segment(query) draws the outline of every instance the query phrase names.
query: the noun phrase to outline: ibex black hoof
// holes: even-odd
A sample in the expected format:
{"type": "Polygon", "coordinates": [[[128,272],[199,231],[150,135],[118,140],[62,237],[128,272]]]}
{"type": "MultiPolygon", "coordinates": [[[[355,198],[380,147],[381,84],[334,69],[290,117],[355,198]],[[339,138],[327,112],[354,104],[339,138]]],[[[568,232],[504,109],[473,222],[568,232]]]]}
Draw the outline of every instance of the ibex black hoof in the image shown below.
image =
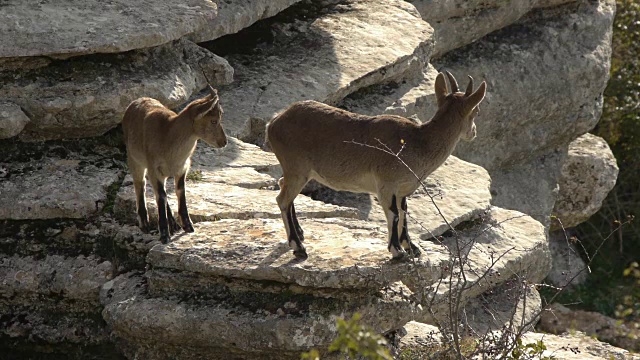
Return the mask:
{"type": "Polygon", "coordinates": [[[306,250],[307,249],[299,249],[293,251],[295,257],[302,260],[307,259],[308,257],[306,250]]]}
{"type": "Polygon", "coordinates": [[[411,248],[408,250],[406,250],[408,254],[414,258],[417,258],[421,256],[422,252],[419,247],[412,243],[410,245],[411,248]]]}
{"type": "Polygon", "coordinates": [[[194,233],[195,231],[193,225],[191,223],[187,224],[187,225],[183,227],[183,230],[187,233],[194,233]]]}
{"type": "Polygon", "coordinates": [[[167,244],[170,240],[170,236],[167,234],[163,235],[161,235],[160,238],[160,242],[164,244],[167,244]]]}

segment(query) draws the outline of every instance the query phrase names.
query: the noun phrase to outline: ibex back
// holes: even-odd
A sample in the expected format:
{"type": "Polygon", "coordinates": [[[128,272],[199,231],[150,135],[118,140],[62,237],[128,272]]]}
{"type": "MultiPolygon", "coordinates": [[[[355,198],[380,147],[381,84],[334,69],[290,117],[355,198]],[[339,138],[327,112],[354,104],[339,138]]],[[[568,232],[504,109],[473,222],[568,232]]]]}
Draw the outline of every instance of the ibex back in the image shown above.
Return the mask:
{"type": "Polygon", "coordinates": [[[146,232],[150,230],[145,196],[145,174],[149,177],[154,190],[158,211],[158,223],[161,242],[167,243],[171,235],[178,231],[180,227],[186,232],[195,232],[186,205],[185,188],[186,176],[190,166],[190,158],[196,147],[198,139],[202,139],[208,144],[217,148],[223,147],[228,143],[221,124],[223,111],[216,91],[209,85],[210,94],[189,104],[178,114],[167,108],[158,101],[150,98],[140,98],[132,102],[126,110],[122,123],[127,151],[128,164],[134,184],[139,225],[146,232]],[[177,223],[167,201],[165,186],[166,178],[174,176],[176,192],[178,199],[178,218],[181,224],[177,223]]]}
{"type": "Polygon", "coordinates": [[[394,258],[403,257],[409,252],[418,257],[421,251],[409,239],[406,216],[407,206],[406,197],[415,191],[419,185],[419,179],[423,179],[439,167],[453,151],[460,138],[470,141],[476,136],[475,118],[478,113],[478,106],[485,96],[486,90],[485,82],[474,92],[471,78],[465,93],[458,92],[458,86],[454,77],[447,72],[452,91],[448,92],[444,75],[440,73],[436,78],[435,87],[438,109],[431,120],[423,124],[395,115],[366,116],[349,112],[314,101],[304,101],[295,103],[271,121],[267,129],[267,140],[282,166],[283,176],[280,180],[280,192],[277,198],[290,245],[296,257],[307,258],[306,250],[302,243],[304,239],[303,231],[298,222],[293,202],[306,183],[312,179],[336,190],[371,193],[376,195],[385,212],[388,225],[388,248],[394,258]],[[384,148],[388,153],[375,148],[384,148]],[[395,156],[401,150],[399,158],[395,156]]]}

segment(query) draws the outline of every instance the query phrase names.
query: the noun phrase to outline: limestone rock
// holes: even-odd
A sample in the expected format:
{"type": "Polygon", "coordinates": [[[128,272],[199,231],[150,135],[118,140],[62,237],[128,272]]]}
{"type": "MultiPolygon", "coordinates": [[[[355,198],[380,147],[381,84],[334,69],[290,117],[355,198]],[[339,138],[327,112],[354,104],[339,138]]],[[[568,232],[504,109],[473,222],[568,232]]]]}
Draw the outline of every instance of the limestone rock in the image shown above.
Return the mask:
{"type": "Polygon", "coordinates": [[[301,220],[301,225],[305,232],[305,245],[310,258],[301,262],[296,260],[287,242],[284,227],[280,219],[257,219],[248,221],[224,220],[197,224],[196,233],[183,235],[169,244],[155,246],[149,253],[147,260],[155,269],[166,269],[174,272],[184,271],[210,277],[226,277],[256,281],[272,281],[312,288],[370,288],[377,289],[405,278],[411,269],[422,274],[426,283],[440,277],[441,263],[448,259],[440,246],[424,243],[422,257],[414,263],[393,261],[387,249],[386,226],[381,227],[366,221],[342,219],[315,219],[301,220]]]}
{"type": "Polygon", "coordinates": [[[603,201],[616,182],[618,171],[616,160],[604,139],[590,134],[586,134],[574,140],[569,146],[568,155],[562,167],[559,183],[560,189],[558,198],[552,213],[561,221],[562,226],[556,221],[552,221],[552,229],[557,229],[573,227],[585,221],[599,210],[603,201]]]}
{"type": "Polygon", "coordinates": [[[234,34],[243,29],[248,27],[257,21],[271,17],[290,6],[301,0],[242,0],[240,1],[220,1],[217,3],[218,7],[218,12],[216,17],[209,20],[206,26],[188,37],[195,42],[200,42],[212,40],[228,34],[234,34]]]}
{"type": "Polygon", "coordinates": [[[553,356],[559,359],[568,360],[599,360],[603,359],[624,360],[639,360],[640,356],[633,354],[626,350],[612,346],[606,343],[597,340],[588,335],[578,331],[570,334],[565,334],[560,336],[548,334],[530,332],[524,334],[523,339],[524,344],[542,341],[547,348],[541,356],[553,356]]]}
{"type": "Polygon", "coordinates": [[[584,333],[589,336],[593,336],[600,340],[611,344],[615,346],[634,351],[640,350],[640,330],[620,324],[616,319],[611,318],[599,313],[579,310],[571,310],[558,303],[554,303],[543,313],[538,327],[540,330],[554,334],[561,334],[569,332],[579,331],[584,333]]]}
{"type": "Polygon", "coordinates": [[[9,298],[25,298],[41,296],[54,296],[54,294],[64,294],[64,298],[85,301],[97,301],[99,291],[103,284],[112,277],[112,264],[108,261],[104,261],[91,257],[80,256],[76,258],[68,258],[58,255],[52,255],[37,261],[33,258],[24,258],[16,256],[0,258],[0,281],[2,285],[0,297],[9,298]]]}
{"type": "Polygon", "coordinates": [[[121,169],[98,166],[86,162],[84,158],[45,158],[24,163],[14,162],[0,164],[5,168],[9,176],[0,180],[0,219],[24,220],[25,219],[86,218],[100,211],[107,201],[108,188],[120,180],[121,169]]]}
{"type": "Polygon", "coordinates": [[[561,230],[551,231],[549,235],[549,245],[553,260],[552,270],[546,279],[553,285],[562,288],[566,287],[570,288],[583,283],[587,280],[589,272],[587,265],[580,255],[583,252],[575,245],[574,234],[569,230],[565,231],[561,230]]]}
{"type": "Polygon", "coordinates": [[[423,18],[433,26],[435,31],[435,47],[433,56],[437,57],[475,41],[492,32],[512,24],[532,9],[538,0],[513,0],[503,1],[499,0],[487,1],[472,0],[474,1],[456,0],[437,1],[421,0],[409,0],[420,12],[423,18]]]}
{"type": "Polygon", "coordinates": [[[260,134],[264,134],[264,124],[276,113],[295,101],[309,99],[334,103],[358,89],[399,77],[414,67],[426,62],[432,43],[432,29],[419,15],[413,6],[403,1],[395,0],[378,0],[372,1],[350,0],[344,3],[331,5],[319,14],[309,16],[308,20],[276,23],[272,29],[275,33],[273,43],[249,54],[230,54],[227,58],[236,71],[236,81],[221,90],[221,101],[230,105],[225,108],[226,128],[230,135],[263,143],[260,134]]]}
{"type": "Polygon", "coordinates": [[[470,74],[478,81],[484,80],[489,81],[487,95],[480,108],[481,113],[477,120],[478,136],[472,143],[460,143],[455,153],[462,158],[485,167],[491,174],[494,169],[525,162],[530,158],[566,144],[592,128],[598,120],[602,109],[602,93],[607,83],[610,64],[610,53],[611,29],[615,6],[614,1],[607,0],[598,2],[581,2],[550,10],[542,9],[534,11],[517,24],[492,34],[471,45],[448,54],[434,64],[437,68],[444,67],[459,77],[470,74]],[[563,94],[552,98],[543,94],[563,94]]]}
{"type": "MultiPolygon", "coordinates": [[[[632,354],[627,351],[599,341],[581,332],[575,332],[571,334],[566,334],[561,336],[543,333],[531,332],[525,332],[522,337],[522,341],[523,345],[532,344],[542,341],[546,348],[541,357],[554,357],[558,359],[574,360],[597,360],[604,359],[627,360],[635,360],[640,359],[639,356],[632,354]]],[[[441,342],[441,333],[436,326],[415,322],[408,322],[404,327],[406,333],[400,340],[399,348],[401,352],[404,349],[420,349],[426,346],[439,346],[441,342]]]]}
{"type": "MultiPolygon", "coordinates": [[[[422,304],[429,304],[436,317],[441,320],[447,317],[449,291],[464,285],[465,289],[461,295],[461,304],[464,305],[469,300],[512,279],[515,274],[531,283],[537,283],[546,277],[552,265],[544,226],[523,213],[493,207],[486,216],[470,223],[465,227],[457,230],[458,236],[450,232],[436,239],[448,248],[448,252],[456,259],[465,259],[466,277],[464,282],[458,281],[457,268],[445,269],[443,280],[427,288],[422,288],[411,282],[412,278],[405,279],[405,284],[420,297],[422,304]]],[[[430,323],[434,321],[429,311],[425,311],[423,315],[415,320],[430,323]]],[[[423,246],[425,240],[418,242],[423,246]]]]}
{"type": "Polygon", "coordinates": [[[3,10],[0,14],[0,41],[3,45],[0,51],[0,57],[20,57],[45,56],[62,58],[72,56],[96,53],[115,53],[161,45],[204,28],[217,14],[216,4],[209,0],[191,0],[176,2],[167,1],[162,3],[146,0],[106,2],[93,0],[87,1],[76,0],[27,2],[16,0],[10,0],[3,3],[3,10]]]}
{"type": "MultiPolygon", "coordinates": [[[[116,300],[106,304],[103,316],[112,329],[114,334],[131,344],[129,356],[135,355],[156,359],[175,358],[177,352],[183,356],[206,353],[208,358],[226,358],[230,355],[241,358],[259,358],[276,356],[280,358],[299,357],[300,352],[307,351],[312,347],[325,348],[336,336],[335,322],[337,317],[349,318],[356,312],[362,314],[365,323],[378,332],[384,332],[400,327],[409,320],[417,308],[408,301],[408,297],[396,289],[364,294],[347,300],[325,299],[291,295],[286,299],[279,294],[248,294],[214,299],[196,298],[185,301],[168,298],[155,298],[144,294],[132,296],[120,301],[116,300]]],[[[131,278],[127,281],[137,281],[140,287],[145,288],[140,279],[131,278]]],[[[120,285],[119,288],[132,289],[133,286],[120,285]]]]}
{"type": "Polygon", "coordinates": [[[120,54],[104,55],[94,55],[52,62],[49,66],[34,69],[16,70],[0,70],[0,97],[18,105],[31,117],[20,136],[22,140],[39,140],[96,136],[117,125],[130,102],[142,96],[154,97],[169,107],[177,106],[188,99],[190,95],[207,85],[202,72],[206,72],[215,85],[231,82],[233,71],[225,60],[188,41],[184,40],[162,46],[120,54]]]}
{"type": "Polygon", "coordinates": [[[20,108],[19,106],[10,102],[0,102],[0,139],[9,138],[15,136],[21,132],[30,119],[20,108]]]}
{"type": "Polygon", "coordinates": [[[469,301],[464,307],[464,314],[461,319],[476,334],[487,334],[493,331],[510,330],[516,333],[522,331],[532,331],[539,319],[542,308],[542,300],[540,294],[534,286],[526,286],[516,279],[511,279],[504,284],[492,289],[469,301]]]}

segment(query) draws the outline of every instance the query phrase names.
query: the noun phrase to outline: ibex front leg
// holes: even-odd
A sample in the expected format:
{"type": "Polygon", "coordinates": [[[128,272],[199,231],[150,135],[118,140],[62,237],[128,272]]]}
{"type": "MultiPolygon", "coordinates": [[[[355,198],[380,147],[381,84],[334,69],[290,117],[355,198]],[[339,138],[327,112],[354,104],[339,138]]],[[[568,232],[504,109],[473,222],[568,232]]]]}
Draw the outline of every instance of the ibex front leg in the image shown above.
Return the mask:
{"type": "Polygon", "coordinates": [[[399,212],[397,199],[395,195],[389,196],[382,191],[378,193],[378,199],[385,212],[388,228],[388,250],[391,252],[394,259],[402,259],[406,254],[400,245],[399,236],[399,212]]]}
{"type": "Polygon", "coordinates": [[[178,200],[178,218],[180,225],[184,231],[188,233],[192,233],[195,231],[194,229],[187,210],[185,185],[186,179],[186,172],[177,178],[176,176],[176,193],[178,200]]]}

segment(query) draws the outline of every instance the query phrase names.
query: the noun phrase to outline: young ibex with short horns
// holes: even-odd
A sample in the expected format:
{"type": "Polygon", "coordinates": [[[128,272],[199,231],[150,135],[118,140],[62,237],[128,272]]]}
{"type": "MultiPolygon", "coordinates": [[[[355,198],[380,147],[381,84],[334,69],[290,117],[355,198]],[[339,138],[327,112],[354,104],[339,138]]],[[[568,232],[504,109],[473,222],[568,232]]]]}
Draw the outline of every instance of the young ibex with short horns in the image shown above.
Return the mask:
{"type": "Polygon", "coordinates": [[[216,148],[226,147],[227,139],[221,124],[223,112],[216,90],[209,85],[210,95],[189,103],[178,115],[154,99],[143,97],[132,102],[125,112],[122,123],[127,151],[128,166],[132,175],[135,189],[138,219],[140,227],[146,232],[150,230],[145,195],[145,174],[147,174],[154,190],[158,211],[158,223],[161,243],[167,243],[172,235],[181,227],[186,232],[195,232],[187,210],[185,191],[185,179],[190,166],[190,160],[199,139],[216,148]],[[167,201],[165,186],[166,178],[174,176],[178,204],[179,226],[174,217],[167,201]]]}
{"type": "Polygon", "coordinates": [[[439,167],[454,150],[460,138],[470,141],[476,137],[476,127],[474,120],[478,113],[478,106],[485,96],[486,88],[484,81],[474,93],[472,77],[464,94],[458,91],[457,81],[450,73],[446,72],[453,92],[448,93],[444,74],[439,73],[434,84],[438,110],[431,120],[423,124],[395,115],[366,116],[349,112],[314,101],[296,102],[273,119],[267,127],[267,140],[282,166],[283,176],[279,181],[280,189],[277,201],[281,211],[289,242],[296,257],[306,259],[307,253],[303,243],[303,231],[298,223],[293,202],[306,183],[312,179],[336,190],[371,193],[376,195],[385,212],[388,226],[388,248],[394,258],[403,257],[408,252],[418,257],[421,251],[409,239],[406,216],[407,206],[406,198],[418,188],[419,182],[416,176],[423,179],[439,167]],[[375,149],[385,145],[392,154],[375,149]]]}

